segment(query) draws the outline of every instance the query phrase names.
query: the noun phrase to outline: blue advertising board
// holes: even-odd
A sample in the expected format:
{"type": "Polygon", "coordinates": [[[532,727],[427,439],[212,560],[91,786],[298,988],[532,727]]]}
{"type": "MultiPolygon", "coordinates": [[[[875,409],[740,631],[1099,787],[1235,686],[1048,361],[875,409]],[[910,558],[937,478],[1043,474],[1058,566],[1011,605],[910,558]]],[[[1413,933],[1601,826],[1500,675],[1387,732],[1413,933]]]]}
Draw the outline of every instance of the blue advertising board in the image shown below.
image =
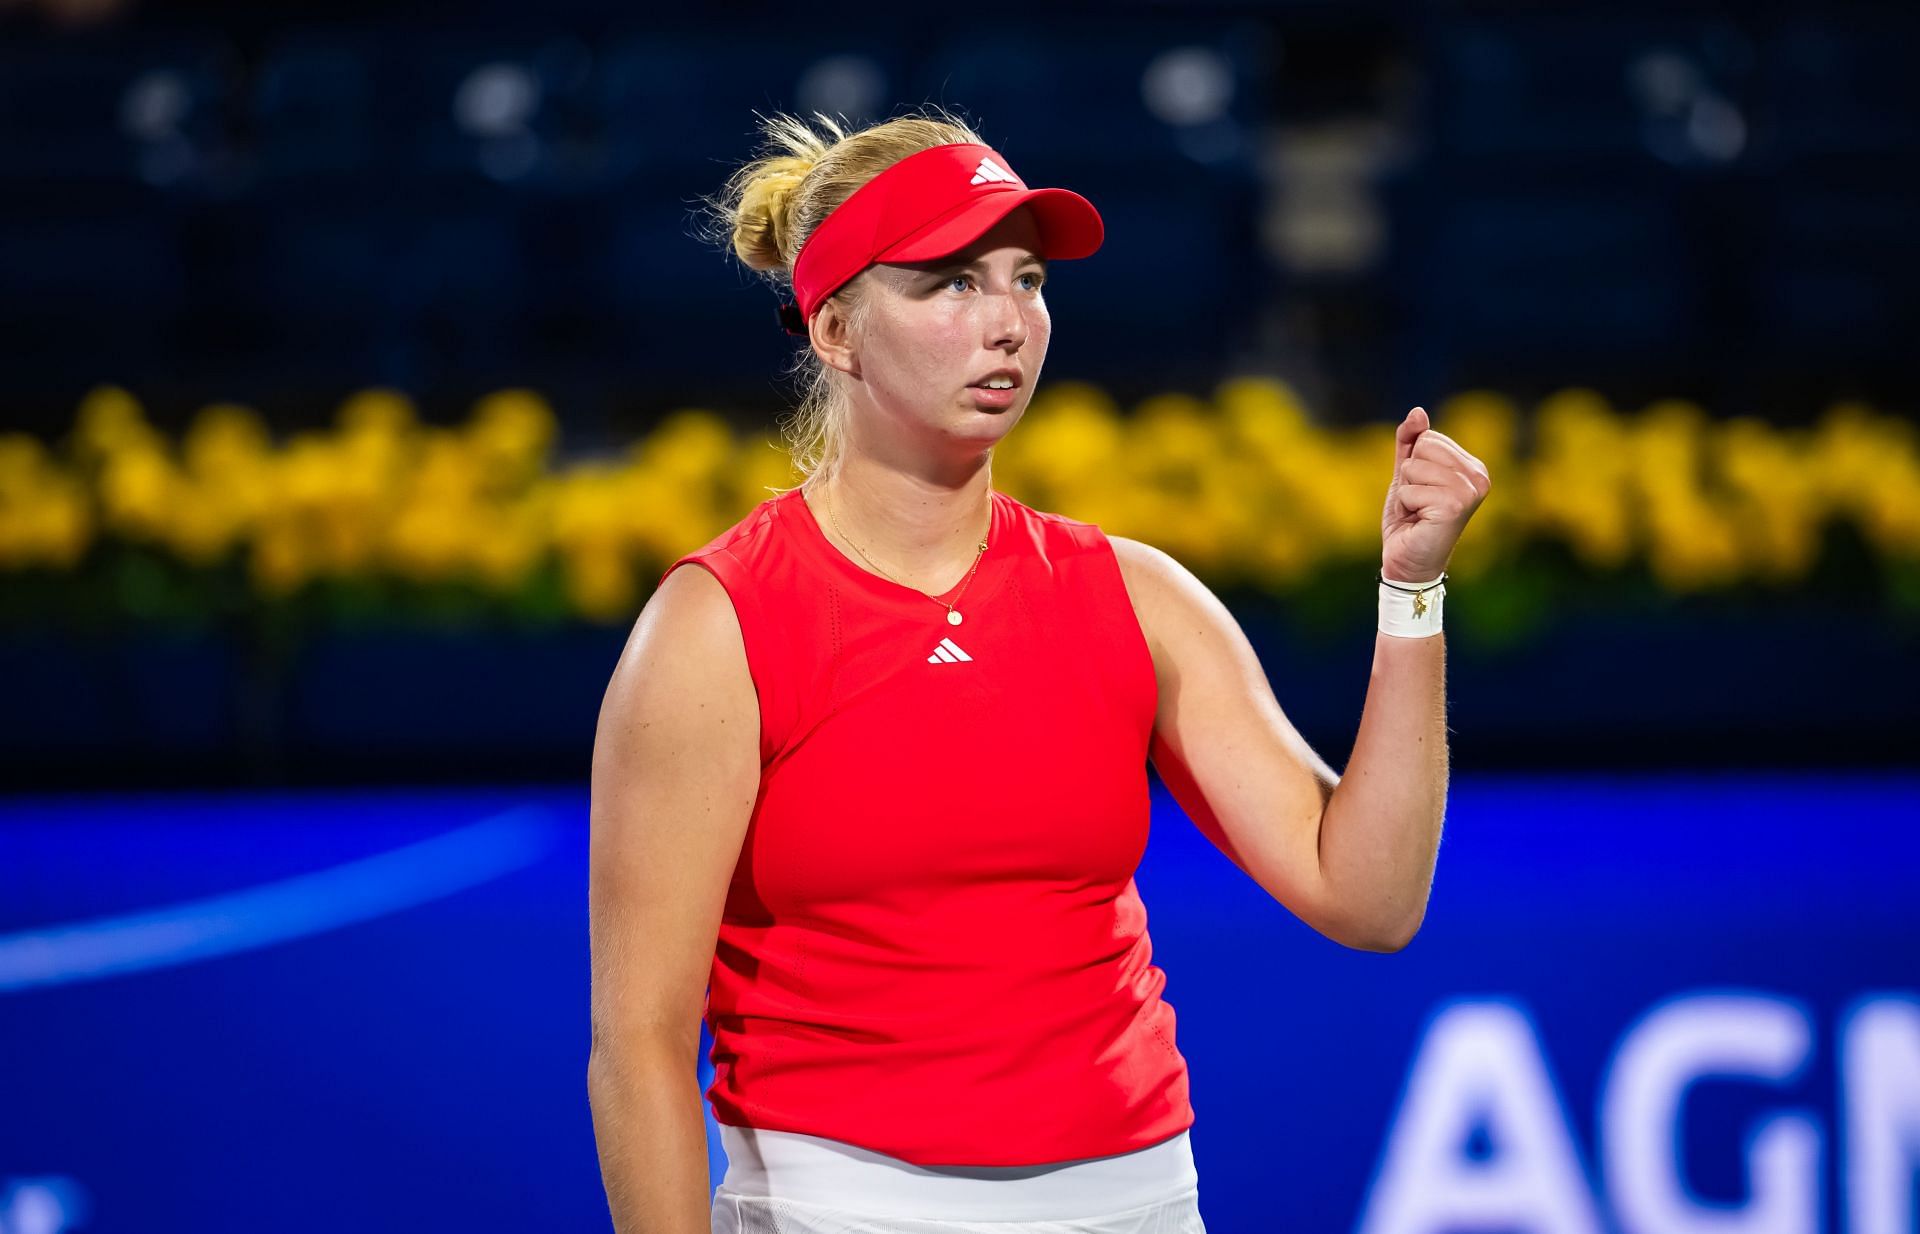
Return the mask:
{"type": "MultiPolygon", "coordinates": [[[[1348,951],[1303,926],[1200,837],[1156,782],[1154,835],[1138,878],[1191,1078],[1202,1211],[1214,1234],[1278,1230],[1379,1234],[1508,1231],[1573,1234],[1915,1234],[1920,1142],[1920,774],[1455,775],[1429,916],[1409,948],[1387,955],[1348,951]]],[[[610,1229],[588,1105],[587,795],[573,788],[0,798],[0,1234],[610,1229]]],[[[709,1125],[714,1182],[726,1166],[709,1125]]]]}

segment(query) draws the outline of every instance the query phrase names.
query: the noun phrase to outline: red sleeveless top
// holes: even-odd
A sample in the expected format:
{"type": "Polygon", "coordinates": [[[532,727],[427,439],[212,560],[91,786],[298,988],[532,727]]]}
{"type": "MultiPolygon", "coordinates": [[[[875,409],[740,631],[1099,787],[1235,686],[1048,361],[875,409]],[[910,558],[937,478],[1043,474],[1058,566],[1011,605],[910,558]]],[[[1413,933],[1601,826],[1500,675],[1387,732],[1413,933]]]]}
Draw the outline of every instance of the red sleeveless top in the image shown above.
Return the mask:
{"type": "Polygon", "coordinates": [[[1148,747],[1157,705],[1154,667],[1110,543],[1097,526],[1038,511],[995,491],[988,548],[957,603],[964,622],[950,625],[943,602],[866,570],[829,542],[797,488],[763,502],[738,524],[667,568],[694,561],[713,572],[732,598],[760,705],[762,781],[720,923],[705,1011],[715,1078],[706,1093],[719,1123],[824,1136],[921,1165],[1033,1165],[1117,1154],[1156,1144],[1192,1126],[1188,1076],[1134,876],[1149,836],[1148,747]]]}

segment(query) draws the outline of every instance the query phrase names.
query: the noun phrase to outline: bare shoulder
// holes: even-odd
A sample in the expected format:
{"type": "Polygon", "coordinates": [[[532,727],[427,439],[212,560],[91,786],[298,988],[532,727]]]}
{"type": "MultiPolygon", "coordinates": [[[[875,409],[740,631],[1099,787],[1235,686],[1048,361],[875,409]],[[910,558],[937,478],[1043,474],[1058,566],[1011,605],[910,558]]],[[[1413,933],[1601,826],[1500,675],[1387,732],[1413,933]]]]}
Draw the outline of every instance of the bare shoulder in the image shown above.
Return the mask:
{"type": "Polygon", "coordinates": [[[636,620],[616,671],[616,678],[662,667],[658,662],[671,659],[675,675],[717,678],[735,676],[746,671],[744,636],[728,591],[711,571],[693,562],[672,570],[658,585],[636,620]]]}
{"type": "Polygon", "coordinates": [[[738,629],[731,602],[726,589],[714,573],[696,562],[688,562],[665,575],[643,610],[643,619],[649,611],[658,611],[669,620],[677,618],[711,619],[721,618],[738,629]]]}
{"type": "Polygon", "coordinates": [[[1119,535],[1107,534],[1106,538],[1112,547],[1123,574],[1131,588],[1138,576],[1143,585],[1153,585],[1150,573],[1159,567],[1153,558],[1167,556],[1159,550],[1143,542],[1119,535]]]}
{"type": "Polygon", "coordinates": [[[633,775],[650,774],[693,754],[709,766],[716,756],[742,777],[751,769],[757,774],[758,700],[747,657],[743,632],[726,587],[709,570],[690,563],[668,573],[642,609],[616,664],[603,699],[596,741],[595,770],[619,789],[633,775]]]}
{"type": "Polygon", "coordinates": [[[1144,586],[1161,586],[1167,582],[1171,573],[1176,570],[1184,571],[1177,561],[1162,550],[1145,542],[1109,533],[1106,538],[1112,546],[1121,568],[1130,586],[1138,577],[1144,586]]]}
{"type": "Polygon", "coordinates": [[[1197,608],[1223,607],[1210,589],[1172,555],[1146,542],[1116,535],[1108,535],[1137,617],[1158,659],[1162,643],[1171,623],[1178,622],[1182,612],[1190,614],[1197,608]]]}

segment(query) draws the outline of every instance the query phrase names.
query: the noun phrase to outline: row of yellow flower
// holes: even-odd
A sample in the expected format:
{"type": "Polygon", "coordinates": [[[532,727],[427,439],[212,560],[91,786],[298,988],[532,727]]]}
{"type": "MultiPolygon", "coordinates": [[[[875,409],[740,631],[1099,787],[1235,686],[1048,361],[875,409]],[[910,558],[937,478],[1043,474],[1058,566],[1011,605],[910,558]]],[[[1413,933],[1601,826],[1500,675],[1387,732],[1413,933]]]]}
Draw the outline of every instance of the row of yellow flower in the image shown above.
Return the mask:
{"type": "MultiPolygon", "coordinates": [[[[319,577],[385,576],[417,581],[467,580],[509,593],[554,561],[576,612],[599,621],[629,617],[665,563],[709,539],[796,476],[773,432],[737,433],[710,411],[679,410],[620,455],[556,462],[556,416],[538,393],[511,388],[481,398],[460,427],[424,426],[405,395],[374,388],[347,399],[332,430],[302,432],[277,445],[257,412],[227,403],[201,409],[177,443],[153,428],[129,391],[104,385],[83,398],[71,435],[53,446],[25,434],[0,434],[0,571],[75,569],[100,539],[156,545],[185,563],[212,566],[239,552],[259,593],[280,597],[319,577]]],[[[1462,578],[1487,571],[1530,539],[1557,538],[1599,570],[1642,560],[1668,589],[1693,592],[1747,579],[1789,584],[1813,566],[1827,519],[1850,519],[1885,558],[1920,561],[1920,456],[1912,423],[1856,404],[1833,405],[1815,427],[1781,429],[1748,417],[1717,419],[1677,399],[1622,413],[1592,391],[1572,389],[1548,397],[1525,419],[1508,398],[1476,390],[1434,407],[1436,426],[1486,462],[1495,483],[1450,566],[1462,578]]],[[[1291,390],[1276,380],[1248,378],[1224,382],[1209,400],[1174,393],[1152,398],[1125,414],[1097,387],[1058,382],[1037,393],[1022,423],[994,452],[994,485],[1023,501],[1158,544],[1208,579],[1283,591],[1322,561],[1377,559],[1381,512],[1393,454],[1392,421],[1343,430],[1319,426],[1291,390]]]]}

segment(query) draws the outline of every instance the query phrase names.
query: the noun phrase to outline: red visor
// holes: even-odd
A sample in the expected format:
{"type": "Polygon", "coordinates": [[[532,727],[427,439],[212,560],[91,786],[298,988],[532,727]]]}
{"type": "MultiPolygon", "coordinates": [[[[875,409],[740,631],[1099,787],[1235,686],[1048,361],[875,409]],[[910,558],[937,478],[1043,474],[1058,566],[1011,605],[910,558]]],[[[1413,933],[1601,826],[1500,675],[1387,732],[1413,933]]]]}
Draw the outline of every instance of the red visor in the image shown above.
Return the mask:
{"type": "Polygon", "coordinates": [[[876,261],[913,262],[943,257],[965,247],[1018,207],[1029,205],[1041,231],[1040,256],[1048,260],[1089,257],[1102,243],[1105,228],[1098,212],[1085,197],[1062,188],[1028,189],[999,153],[985,145],[957,143],[936,146],[901,159],[858,189],[813,231],[795,259],[793,277],[796,301],[781,304],[780,319],[790,334],[806,335],[811,316],[825,299],[876,261]]]}

